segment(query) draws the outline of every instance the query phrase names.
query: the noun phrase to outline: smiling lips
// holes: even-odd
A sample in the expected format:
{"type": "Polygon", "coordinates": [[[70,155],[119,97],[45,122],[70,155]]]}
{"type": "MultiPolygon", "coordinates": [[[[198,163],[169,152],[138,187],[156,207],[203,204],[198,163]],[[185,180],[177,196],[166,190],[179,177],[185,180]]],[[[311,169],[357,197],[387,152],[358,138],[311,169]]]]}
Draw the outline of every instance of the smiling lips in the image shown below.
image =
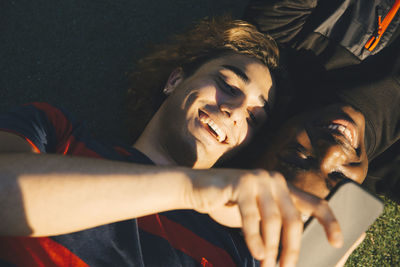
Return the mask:
{"type": "Polygon", "coordinates": [[[200,110],[199,111],[199,119],[202,124],[206,129],[218,142],[222,143],[226,143],[227,137],[226,133],[204,112],[200,110]]]}
{"type": "Polygon", "coordinates": [[[345,138],[353,148],[357,148],[358,144],[358,135],[355,127],[354,124],[346,120],[342,119],[336,119],[338,120],[334,120],[327,126],[326,127],[333,132],[339,132],[341,135],[345,137],[345,138]]]}

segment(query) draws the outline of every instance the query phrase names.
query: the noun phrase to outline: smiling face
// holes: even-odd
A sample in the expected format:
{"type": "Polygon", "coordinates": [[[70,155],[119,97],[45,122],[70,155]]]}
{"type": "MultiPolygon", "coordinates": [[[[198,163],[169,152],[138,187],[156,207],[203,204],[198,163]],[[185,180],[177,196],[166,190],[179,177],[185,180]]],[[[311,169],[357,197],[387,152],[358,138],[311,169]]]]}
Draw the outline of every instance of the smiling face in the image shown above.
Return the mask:
{"type": "Polygon", "coordinates": [[[264,122],[267,117],[268,101],[269,93],[272,86],[272,79],[267,67],[255,59],[240,54],[229,54],[212,60],[199,67],[191,76],[180,79],[179,74],[171,78],[169,82],[172,86],[172,91],[156,114],[159,118],[157,138],[161,148],[179,165],[189,165],[195,168],[209,168],[225,153],[243,144],[252,134],[255,129],[264,122]]]}
{"type": "Polygon", "coordinates": [[[263,167],[280,171],[298,188],[323,198],[327,196],[331,188],[344,178],[349,178],[361,184],[365,178],[368,168],[368,162],[364,142],[365,120],[362,114],[349,106],[335,104],[319,110],[299,115],[291,119],[280,129],[261,161],[263,167]]]}

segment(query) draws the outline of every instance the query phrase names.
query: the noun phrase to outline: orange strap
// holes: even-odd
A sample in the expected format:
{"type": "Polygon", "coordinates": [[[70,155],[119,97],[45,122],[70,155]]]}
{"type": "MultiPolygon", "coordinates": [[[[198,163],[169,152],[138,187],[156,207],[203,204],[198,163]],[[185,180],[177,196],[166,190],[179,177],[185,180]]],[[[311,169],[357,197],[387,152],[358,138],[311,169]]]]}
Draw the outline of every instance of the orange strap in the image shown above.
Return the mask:
{"type": "Polygon", "coordinates": [[[364,47],[369,51],[373,51],[379,42],[383,34],[384,33],[396,14],[400,7],[400,0],[396,0],[396,1],[385,17],[383,21],[382,20],[381,16],[378,16],[378,29],[376,33],[372,36],[371,37],[365,45],[364,47]]]}

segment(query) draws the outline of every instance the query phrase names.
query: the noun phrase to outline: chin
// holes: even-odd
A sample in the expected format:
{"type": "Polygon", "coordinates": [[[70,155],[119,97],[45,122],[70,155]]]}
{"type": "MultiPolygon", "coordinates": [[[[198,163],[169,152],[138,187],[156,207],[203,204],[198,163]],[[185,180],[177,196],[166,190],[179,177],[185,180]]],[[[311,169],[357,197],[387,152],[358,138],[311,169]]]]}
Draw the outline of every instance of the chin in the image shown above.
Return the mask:
{"type": "Polygon", "coordinates": [[[210,168],[217,162],[220,157],[221,156],[216,157],[216,153],[211,154],[209,153],[203,153],[199,151],[197,154],[197,161],[193,164],[193,168],[196,169],[208,169],[210,168]]]}

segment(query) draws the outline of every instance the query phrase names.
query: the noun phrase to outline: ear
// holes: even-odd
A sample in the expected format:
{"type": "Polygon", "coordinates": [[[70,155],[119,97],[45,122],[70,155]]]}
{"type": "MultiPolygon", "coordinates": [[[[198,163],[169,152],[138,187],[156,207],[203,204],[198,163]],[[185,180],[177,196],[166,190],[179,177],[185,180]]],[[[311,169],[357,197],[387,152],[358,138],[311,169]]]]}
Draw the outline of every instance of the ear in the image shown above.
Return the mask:
{"type": "Polygon", "coordinates": [[[184,78],[184,75],[183,70],[180,66],[172,71],[164,87],[163,92],[166,95],[170,95],[176,88],[181,82],[184,78]]]}

